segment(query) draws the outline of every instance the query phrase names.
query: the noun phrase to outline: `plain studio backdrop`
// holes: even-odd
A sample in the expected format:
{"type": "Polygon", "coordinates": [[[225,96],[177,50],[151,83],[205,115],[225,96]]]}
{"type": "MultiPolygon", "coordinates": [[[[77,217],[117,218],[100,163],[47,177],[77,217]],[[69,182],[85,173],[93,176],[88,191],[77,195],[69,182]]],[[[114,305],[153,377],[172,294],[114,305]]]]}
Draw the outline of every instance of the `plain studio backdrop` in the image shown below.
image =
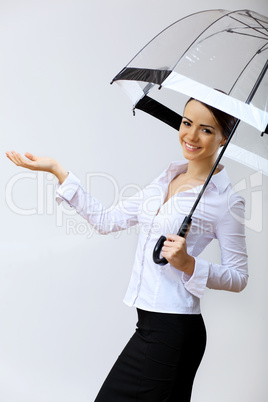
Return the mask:
{"type": "MultiPolygon", "coordinates": [[[[133,194],[136,186],[143,187],[164,170],[170,161],[182,158],[177,133],[166,125],[139,111],[132,117],[130,101],[116,85],[110,86],[110,81],[133,56],[154,36],[173,22],[191,13],[207,9],[223,8],[231,10],[248,9],[268,15],[267,0],[191,0],[184,2],[177,0],[97,0],[0,0],[0,119],[1,123],[0,162],[1,173],[0,302],[0,402],[92,402],[113,363],[135,329],[136,311],[122,303],[131,273],[138,233],[137,228],[106,236],[95,234],[79,215],[64,206],[58,207],[53,196],[57,181],[47,174],[31,172],[13,165],[5,156],[5,151],[14,149],[23,154],[27,151],[40,155],[55,157],[69,170],[76,174],[92,193],[108,207],[119,197],[133,194]]],[[[246,200],[246,228],[250,276],[247,288],[241,294],[207,289],[201,305],[208,332],[207,350],[194,382],[192,402],[264,402],[268,401],[267,380],[267,230],[267,178],[224,157],[224,162],[232,182],[246,200]]],[[[214,262],[221,261],[218,245],[215,240],[202,256],[214,262]]]]}

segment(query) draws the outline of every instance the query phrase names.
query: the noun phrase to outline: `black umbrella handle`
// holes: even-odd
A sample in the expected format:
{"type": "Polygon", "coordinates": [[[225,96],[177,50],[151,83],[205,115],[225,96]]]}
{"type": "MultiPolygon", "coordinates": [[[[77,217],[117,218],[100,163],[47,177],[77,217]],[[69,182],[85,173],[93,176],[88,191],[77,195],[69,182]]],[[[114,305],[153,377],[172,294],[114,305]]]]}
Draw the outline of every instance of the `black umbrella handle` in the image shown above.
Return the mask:
{"type": "Polygon", "coordinates": [[[164,257],[160,258],[160,254],[164,243],[166,241],[166,237],[162,235],[158,240],[155,246],[153,253],[153,261],[157,264],[162,265],[166,265],[168,262],[164,257]]]}
{"type": "MultiPolygon", "coordinates": [[[[155,246],[153,253],[153,259],[156,264],[161,265],[166,265],[168,262],[164,257],[160,258],[160,254],[164,243],[166,241],[166,237],[162,235],[158,240],[155,246]]],[[[184,238],[186,235],[191,224],[192,219],[191,216],[186,216],[183,221],[177,235],[184,238]]]]}

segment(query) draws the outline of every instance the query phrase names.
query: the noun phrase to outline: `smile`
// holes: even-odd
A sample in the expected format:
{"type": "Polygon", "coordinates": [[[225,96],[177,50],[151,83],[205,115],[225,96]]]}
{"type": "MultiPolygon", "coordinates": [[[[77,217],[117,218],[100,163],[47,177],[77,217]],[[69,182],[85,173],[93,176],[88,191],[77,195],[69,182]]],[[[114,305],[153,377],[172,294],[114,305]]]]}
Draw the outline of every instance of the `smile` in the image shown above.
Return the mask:
{"type": "Polygon", "coordinates": [[[185,146],[186,149],[190,151],[194,151],[200,149],[200,147],[197,147],[193,146],[186,142],[184,142],[185,146]]]}

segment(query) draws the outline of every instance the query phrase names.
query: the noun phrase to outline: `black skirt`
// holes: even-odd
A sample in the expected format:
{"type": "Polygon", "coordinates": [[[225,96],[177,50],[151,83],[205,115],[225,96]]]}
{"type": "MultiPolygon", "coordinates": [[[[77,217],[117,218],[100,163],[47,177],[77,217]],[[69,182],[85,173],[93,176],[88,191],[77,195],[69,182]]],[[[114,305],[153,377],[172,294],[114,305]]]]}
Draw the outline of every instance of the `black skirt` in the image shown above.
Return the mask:
{"type": "Polygon", "coordinates": [[[105,381],[95,401],[96,402],[190,402],[192,387],[195,375],[204,353],[206,342],[206,329],[201,314],[175,314],[150,312],[138,309],[138,321],[136,331],[118,358],[105,381]]]}

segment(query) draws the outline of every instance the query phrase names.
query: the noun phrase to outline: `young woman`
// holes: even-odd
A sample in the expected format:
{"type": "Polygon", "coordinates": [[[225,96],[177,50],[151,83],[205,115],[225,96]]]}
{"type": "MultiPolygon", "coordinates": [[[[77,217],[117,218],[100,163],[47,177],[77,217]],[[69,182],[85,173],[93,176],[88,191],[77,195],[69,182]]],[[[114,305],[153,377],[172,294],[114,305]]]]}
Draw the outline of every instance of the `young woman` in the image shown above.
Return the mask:
{"type": "Polygon", "coordinates": [[[66,171],[55,159],[40,157],[25,153],[27,160],[15,152],[7,152],[7,157],[17,165],[30,169],[50,172],[56,175],[61,185],[57,190],[57,200],[69,203],[99,232],[105,234],[139,224],[141,228],[137,248],[131,280],[124,300],[127,305],[137,307],[138,317],[137,329],[113,367],[94,402],[126,402],[130,401],[165,402],[189,402],[194,378],[204,353],[206,341],[206,331],[200,311],[200,300],[206,287],[239,292],[247,285],[247,259],[244,229],[242,221],[244,214],[244,200],[234,192],[224,167],[220,165],[215,172],[195,213],[186,239],[175,235],[183,219],[189,212],[216,159],[218,150],[225,142],[235,121],[233,117],[191,98],[186,104],[179,134],[179,139],[186,162],[172,162],[166,170],[142,191],[117,205],[113,210],[106,210],[91,194],[87,193],[73,174],[66,171]],[[212,263],[197,257],[214,237],[218,239],[221,249],[221,264],[212,263]],[[163,233],[167,237],[161,254],[169,261],[165,266],[156,265],[151,257],[156,242],[163,233]]]}

